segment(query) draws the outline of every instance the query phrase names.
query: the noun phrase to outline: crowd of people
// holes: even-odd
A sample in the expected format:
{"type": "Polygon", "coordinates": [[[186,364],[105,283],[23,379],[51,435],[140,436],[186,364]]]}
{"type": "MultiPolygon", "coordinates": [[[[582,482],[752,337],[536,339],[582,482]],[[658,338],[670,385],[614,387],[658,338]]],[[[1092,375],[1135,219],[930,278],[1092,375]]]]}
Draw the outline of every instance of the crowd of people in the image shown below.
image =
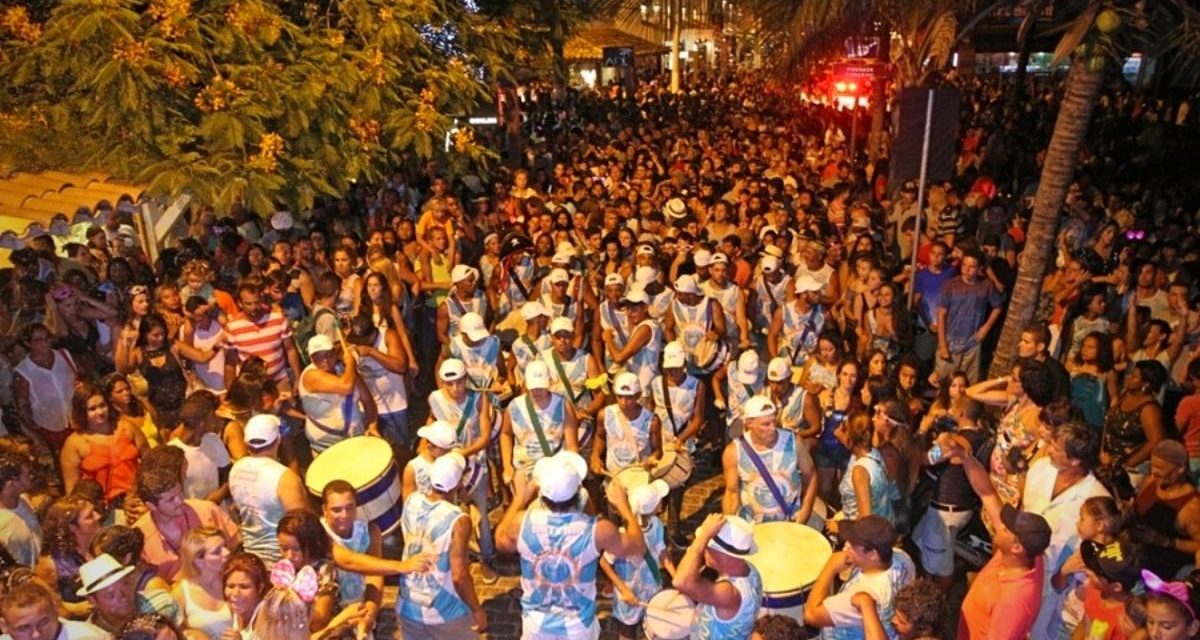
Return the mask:
{"type": "Polygon", "coordinates": [[[9,638],[159,638],[229,640],[370,637],[380,616],[385,580],[397,579],[396,638],[477,638],[490,624],[477,584],[496,584],[505,558],[519,558],[521,638],[600,638],[599,600],[611,599],[610,635],[643,638],[655,598],[670,589],[687,603],[678,638],[887,638],[1178,640],[1200,637],[1200,490],[1200,248],[1196,193],[1154,149],[1170,140],[1195,139],[1197,126],[1185,103],[1153,102],[1123,88],[1105,93],[1056,238],[1027,237],[1030,199],[1057,102],[1053,83],[1033,84],[1019,103],[1001,78],[961,80],[964,109],[956,178],[932,183],[921,211],[915,184],[886,185],[887,165],[848,148],[841,114],[821,104],[787,99],[787,89],[744,78],[673,95],[651,81],[629,95],[618,88],[527,104],[532,134],[522,167],[493,179],[408,170],[307,211],[258,216],[192,207],[187,234],[150,261],[131,229],[132,201],[98,205],[82,243],[34,233],[12,256],[0,295],[0,398],[7,435],[0,437],[0,622],[9,638]],[[1010,371],[988,375],[1024,248],[1029,243],[1053,243],[1055,259],[1010,371]],[[780,522],[819,534],[827,552],[772,558],[761,532],[780,522]],[[794,562],[816,563],[798,608],[771,604],[771,581],[794,562]],[[683,494],[719,469],[718,497],[686,523],[683,494]],[[959,610],[947,610],[947,597],[967,571],[974,575],[959,610]]]}

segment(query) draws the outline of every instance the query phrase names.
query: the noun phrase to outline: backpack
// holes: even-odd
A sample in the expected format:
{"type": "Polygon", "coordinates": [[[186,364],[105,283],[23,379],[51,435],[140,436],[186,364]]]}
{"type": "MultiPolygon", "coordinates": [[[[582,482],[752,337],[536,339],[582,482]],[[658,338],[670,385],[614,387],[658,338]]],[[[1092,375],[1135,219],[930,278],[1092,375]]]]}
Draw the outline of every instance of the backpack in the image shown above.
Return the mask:
{"type": "MultiPolygon", "coordinates": [[[[297,347],[302,365],[307,366],[311,361],[306,348],[310,339],[317,334],[316,324],[323,314],[334,314],[333,310],[323,306],[318,306],[314,311],[295,323],[293,327],[293,338],[297,347]]],[[[339,324],[335,315],[335,327],[339,324]]]]}

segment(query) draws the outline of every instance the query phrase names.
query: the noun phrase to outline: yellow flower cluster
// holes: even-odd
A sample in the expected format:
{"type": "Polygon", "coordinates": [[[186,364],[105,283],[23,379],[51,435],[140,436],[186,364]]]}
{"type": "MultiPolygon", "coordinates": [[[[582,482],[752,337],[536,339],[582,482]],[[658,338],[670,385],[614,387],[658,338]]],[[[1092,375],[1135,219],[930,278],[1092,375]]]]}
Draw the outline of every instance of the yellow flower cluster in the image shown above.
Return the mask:
{"type": "Polygon", "coordinates": [[[23,6],[12,6],[5,9],[0,15],[0,28],[17,39],[31,44],[37,41],[42,33],[41,25],[31,20],[28,10],[23,6]]]}
{"type": "Polygon", "coordinates": [[[163,74],[169,85],[173,88],[180,89],[185,87],[189,84],[189,79],[183,69],[178,65],[174,63],[168,63],[163,70],[163,74]]]}
{"type": "Polygon", "coordinates": [[[365,151],[368,145],[378,142],[380,131],[380,123],[374,119],[363,119],[351,117],[349,121],[349,127],[352,133],[355,137],[362,145],[365,151]]]}
{"type": "Polygon", "coordinates": [[[259,146],[260,152],[252,156],[249,162],[249,167],[269,173],[275,172],[278,164],[278,156],[283,154],[285,147],[283,138],[278,133],[265,133],[260,139],[259,146]]]}
{"type": "Polygon", "coordinates": [[[394,12],[389,8],[385,7],[381,7],[377,12],[379,20],[384,22],[391,21],[394,17],[394,12]]]}
{"type": "Polygon", "coordinates": [[[15,131],[21,131],[27,129],[31,124],[30,120],[27,116],[23,116],[13,113],[0,113],[0,130],[5,129],[15,131]]]}
{"type": "Polygon", "coordinates": [[[140,66],[144,64],[148,59],[150,54],[150,49],[148,44],[144,42],[134,41],[126,41],[125,43],[117,45],[113,48],[112,56],[114,60],[126,62],[133,65],[140,66]]]}
{"type": "Polygon", "coordinates": [[[159,27],[164,38],[170,40],[181,36],[187,31],[182,23],[190,13],[190,0],[152,0],[147,11],[148,15],[153,19],[159,21],[159,27]]]}
{"type": "Polygon", "coordinates": [[[332,46],[336,48],[340,48],[344,44],[345,40],[345,36],[343,32],[339,31],[336,31],[329,36],[329,41],[332,46]]]}
{"type": "Polygon", "coordinates": [[[248,37],[256,38],[265,44],[272,45],[280,36],[281,22],[280,18],[266,10],[260,3],[245,5],[236,1],[226,12],[225,16],[230,25],[239,30],[248,37]]]}
{"type": "Polygon", "coordinates": [[[473,129],[466,127],[462,127],[455,130],[453,140],[455,151],[461,154],[466,154],[474,143],[475,139],[473,129]]]}
{"type": "Polygon", "coordinates": [[[423,102],[418,107],[415,116],[415,125],[417,129],[423,132],[429,132],[433,130],[433,126],[436,120],[438,113],[431,103],[423,102]]]}
{"type": "Polygon", "coordinates": [[[234,83],[218,76],[214,78],[212,82],[198,93],[194,101],[195,105],[202,111],[206,113],[220,111],[228,107],[232,101],[244,92],[234,83]]]}
{"type": "Polygon", "coordinates": [[[386,83],[386,74],[384,53],[379,49],[374,49],[363,63],[362,68],[363,74],[369,78],[371,78],[375,85],[382,86],[386,83]]]}

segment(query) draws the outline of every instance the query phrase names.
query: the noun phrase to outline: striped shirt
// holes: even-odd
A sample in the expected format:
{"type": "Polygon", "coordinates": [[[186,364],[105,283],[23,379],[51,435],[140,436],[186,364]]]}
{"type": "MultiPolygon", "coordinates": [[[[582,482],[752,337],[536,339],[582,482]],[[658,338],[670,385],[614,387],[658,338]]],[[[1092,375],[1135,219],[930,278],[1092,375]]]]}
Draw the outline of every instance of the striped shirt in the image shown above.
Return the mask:
{"type": "Polygon", "coordinates": [[[286,356],[285,341],[292,338],[292,332],[286,317],[280,309],[274,307],[260,324],[240,315],[229,320],[225,328],[228,335],[227,348],[235,349],[242,359],[254,356],[262,358],[266,363],[268,371],[275,380],[283,380],[287,375],[288,362],[286,356]]]}

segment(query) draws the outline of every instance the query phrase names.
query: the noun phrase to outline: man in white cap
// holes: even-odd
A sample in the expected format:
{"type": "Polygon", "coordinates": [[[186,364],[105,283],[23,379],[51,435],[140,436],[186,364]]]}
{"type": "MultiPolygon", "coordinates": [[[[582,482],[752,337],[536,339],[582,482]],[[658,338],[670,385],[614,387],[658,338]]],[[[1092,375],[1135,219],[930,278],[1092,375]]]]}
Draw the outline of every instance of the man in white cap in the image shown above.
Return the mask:
{"type": "Polygon", "coordinates": [[[676,279],[674,287],[674,300],[670,308],[670,312],[664,316],[664,331],[668,340],[677,340],[681,342],[690,360],[694,358],[697,347],[704,338],[718,342],[726,334],[725,317],[720,303],[704,295],[695,275],[684,275],[676,279]]]}
{"type": "Polygon", "coordinates": [[[627,314],[629,328],[629,340],[622,346],[618,346],[615,331],[605,331],[603,336],[614,365],[608,371],[624,371],[634,374],[642,385],[644,393],[648,393],[649,384],[658,373],[660,356],[663,347],[664,339],[661,324],[649,317],[649,298],[643,289],[635,287],[630,289],[625,295],[622,302],[627,314]]]}
{"type": "Polygon", "coordinates": [[[245,550],[260,557],[268,566],[281,558],[276,533],[278,522],[288,510],[308,508],[307,495],[303,482],[298,474],[278,461],[281,422],[278,417],[268,414],[259,414],[250,418],[244,428],[244,439],[248,449],[248,455],[237,460],[229,472],[230,493],[240,515],[240,527],[245,550]]]}
{"type": "Polygon", "coordinates": [[[741,435],[745,404],[750,398],[765,392],[766,377],[757,352],[745,349],[739,356],[737,360],[726,365],[724,375],[724,385],[714,381],[713,387],[716,406],[720,409],[724,409],[728,437],[732,439],[741,435]]]}
{"type": "Polygon", "coordinates": [[[297,390],[305,415],[305,431],[314,455],[347,438],[362,435],[366,422],[365,434],[378,436],[377,415],[371,392],[359,377],[354,350],[342,348],[340,364],[334,342],[324,335],[315,335],[308,341],[307,352],[311,361],[299,377],[297,390]]]}
{"type": "Polygon", "coordinates": [[[650,467],[662,457],[662,441],[661,424],[657,416],[641,404],[642,390],[637,377],[629,373],[620,373],[614,380],[613,387],[616,403],[604,408],[596,433],[596,441],[591,454],[591,471],[598,476],[603,475],[614,476],[624,469],[635,466],[650,467]]]}
{"type": "MultiPolygon", "coordinates": [[[[705,424],[704,410],[707,387],[697,378],[687,372],[686,357],[682,344],[676,341],[666,344],[662,354],[662,373],[653,379],[649,387],[650,407],[660,421],[664,450],[671,449],[682,455],[692,456],[696,448],[695,441],[705,424]]],[[[668,526],[674,543],[682,547],[688,543],[679,530],[680,514],[684,490],[680,487],[672,492],[668,500],[668,526]]]]}
{"type": "Polygon", "coordinates": [[[28,580],[15,584],[0,597],[0,626],[6,634],[2,640],[108,640],[113,636],[103,629],[88,622],[68,620],[58,617],[54,594],[40,580],[28,580]]]}
{"type": "Polygon", "coordinates": [[[565,638],[596,640],[601,635],[596,613],[596,577],[598,561],[603,552],[620,557],[642,556],[646,549],[641,527],[631,509],[624,489],[618,486],[613,491],[614,505],[624,524],[623,530],[605,519],[586,514],[581,510],[579,496],[582,482],[587,473],[586,464],[575,452],[565,451],[538,461],[532,480],[517,491],[497,530],[497,545],[502,551],[520,554],[522,578],[522,637],[532,639],[565,638]],[[537,507],[529,506],[537,495],[541,498],[537,507]]]}
{"type": "Polygon", "coordinates": [[[452,287],[450,291],[437,307],[436,330],[439,343],[445,347],[451,339],[459,334],[459,324],[463,315],[472,312],[483,318],[487,317],[488,310],[486,298],[478,286],[479,271],[465,264],[457,264],[451,272],[452,287]]]}
{"type": "Polygon", "coordinates": [[[402,477],[401,496],[405,499],[413,493],[426,493],[430,490],[429,479],[429,469],[436,460],[459,447],[455,426],[445,421],[436,419],[431,415],[431,422],[417,430],[417,435],[421,440],[418,446],[417,453],[406,465],[402,477]]]}
{"type": "Polygon", "coordinates": [[[527,482],[534,465],[540,459],[552,456],[563,449],[577,453],[579,446],[576,417],[569,403],[560,395],[553,393],[550,389],[551,372],[544,360],[534,360],[525,370],[525,393],[513,399],[504,412],[501,435],[501,449],[504,483],[513,488],[514,495],[519,495],[527,482]]]}
{"type": "Polygon", "coordinates": [[[820,302],[820,284],[809,275],[801,275],[793,279],[795,294],[791,301],[777,309],[772,317],[770,330],[767,335],[768,352],[773,356],[787,358],[793,367],[802,366],[817,349],[819,337],[825,327],[826,319],[825,311],[820,302]]]}
{"type": "Polygon", "coordinates": [[[431,420],[441,421],[455,426],[456,450],[472,463],[472,468],[478,475],[471,494],[463,496],[475,506],[479,524],[479,542],[482,570],[485,583],[490,584],[495,582],[496,575],[492,567],[494,556],[494,544],[488,506],[489,471],[487,449],[492,440],[493,428],[493,412],[490,394],[474,392],[467,388],[465,367],[461,361],[452,358],[444,361],[439,369],[440,387],[429,394],[428,399],[431,420]]]}
{"type": "Polygon", "coordinates": [[[706,248],[701,247],[694,250],[692,254],[692,261],[695,268],[694,274],[699,282],[707,280],[709,276],[709,269],[711,265],[713,256],[712,252],[706,248]]]}
{"type": "Polygon", "coordinates": [[[476,593],[470,572],[468,548],[472,530],[471,520],[455,501],[467,461],[458,452],[451,452],[438,458],[428,469],[429,485],[427,490],[409,495],[404,501],[401,529],[405,542],[403,558],[407,559],[426,554],[433,556],[432,566],[428,572],[407,574],[401,577],[395,608],[401,637],[410,640],[453,638],[466,640],[476,638],[487,629],[487,616],[476,593]]]}
{"type": "Polygon", "coordinates": [[[668,577],[664,570],[674,575],[676,568],[667,550],[663,522],[655,515],[662,500],[668,495],[670,488],[664,480],[658,479],[648,484],[635,487],[628,491],[630,508],[639,519],[647,551],[642,557],[617,558],[611,554],[604,554],[600,565],[612,584],[617,595],[613,600],[613,617],[617,625],[618,637],[622,640],[631,640],[642,637],[637,632],[646,611],[645,603],[664,588],[664,578],[668,577]]]}
{"type": "Polygon", "coordinates": [[[500,340],[486,329],[482,315],[472,312],[468,312],[461,317],[459,324],[460,334],[450,339],[449,357],[461,360],[466,367],[468,384],[474,390],[495,392],[499,390],[498,385],[504,378],[503,362],[500,356],[500,340]]]}
{"type": "Polygon", "coordinates": [[[731,349],[736,346],[740,350],[751,349],[750,332],[746,309],[746,297],[744,292],[731,278],[730,270],[732,266],[728,256],[722,252],[714,253],[709,269],[709,279],[701,283],[701,288],[706,296],[719,302],[724,315],[725,332],[722,337],[731,349]]]}
{"type": "Polygon", "coordinates": [[[759,272],[753,278],[746,306],[752,335],[759,349],[765,345],[775,311],[784,307],[788,301],[792,279],[782,267],[781,261],[774,255],[764,255],[759,262],[759,272]]]}
{"type": "MultiPolygon", "coordinates": [[[[583,302],[568,294],[569,276],[565,269],[556,268],[551,271],[547,278],[550,285],[550,291],[540,299],[542,304],[549,312],[552,319],[563,317],[569,319],[573,324],[582,327],[582,320],[586,312],[581,309],[583,302]]],[[[582,346],[582,334],[577,337],[579,344],[576,346],[582,346]]]]}
{"type": "Polygon", "coordinates": [[[790,361],[783,357],[775,357],[769,363],[767,369],[768,390],[765,394],[777,408],[777,427],[793,433],[800,439],[801,447],[805,438],[814,438],[819,435],[823,425],[821,408],[816,394],[811,394],[804,388],[792,382],[792,372],[790,361]]]}
{"type": "Polygon", "coordinates": [[[797,441],[794,433],[776,428],[776,406],[765,396],[754,396],[745,405],[745,433],[727,445],[722,456],[724,487],[721,512],[731,515],[735,514],[755,522],[788,521],[806,524],[815,503],[817,484],[814,480],[813,464],[806,447],[797,441]]]}
{"type": "Polygon", "coordinates": [[[525,331],[513,342],[510,353],[505,354],[506,365],[509,372],[508,382],[514,388],[523,386],[523,373],[528,364],[541,356],[553,346],[548,328],[550,318],[549,311],[537,300],[524,303],[519,311],[525,323],[525,331]]]}
{"type": "Polygon", "coordinates": [[[575,323],[563,316],[551,320],[550,329],[552,348],[543,352],[541,358],[547,365],[551,373],[550,390],[566,399],[579,422],[580,448],[585,449],[590,441],[597,414],[607,401],[603,393],[594,393],[588,385],[588,380],[598,378],[603,372],[597,360],[577,345],[575,323]]]}
{"type": "Polygon", "coordinates": [[[730,638],[749,638],[757,619],[763,592],[762,580],[758,570],[745,559],[758,550],[753,537],[753,524],[737,516],[710,514],[696,531],[695,537],[679,564],[673,583],[674,587],[697,603],[698,609],[691,637],[700,640],[716,640],[730,638]],[[716,580],[705,577],[701,570],[707,566],[719,574],[716,580]]]}
{"type": "Polygon", "coordinates": [[[794,275],[795,279],[807,275],[817,282],[820,294],[819,301],[828,306],[832,304],[841,297],[841,288],[838,277],[834,277],[835,269],[826,261],[827,247],[821,239],[799,236],[800,247],[799,251],[800,257],[794,275]]]}
{"type": "Polygon", "coordinates": [[[613,363],[611,351],[620,351],[628,341],[631,327],[628,322],[626,308],[621,304],[626,288],[624,279],[618,273],[610,273],[605,276],[601,299],[596,308],[593,320],[592,353],[603,356],[603,362],[607,371],[613,363]],[[606,332],[611,332],[614,349],[608,349],[604,336],[606,332]]]}

